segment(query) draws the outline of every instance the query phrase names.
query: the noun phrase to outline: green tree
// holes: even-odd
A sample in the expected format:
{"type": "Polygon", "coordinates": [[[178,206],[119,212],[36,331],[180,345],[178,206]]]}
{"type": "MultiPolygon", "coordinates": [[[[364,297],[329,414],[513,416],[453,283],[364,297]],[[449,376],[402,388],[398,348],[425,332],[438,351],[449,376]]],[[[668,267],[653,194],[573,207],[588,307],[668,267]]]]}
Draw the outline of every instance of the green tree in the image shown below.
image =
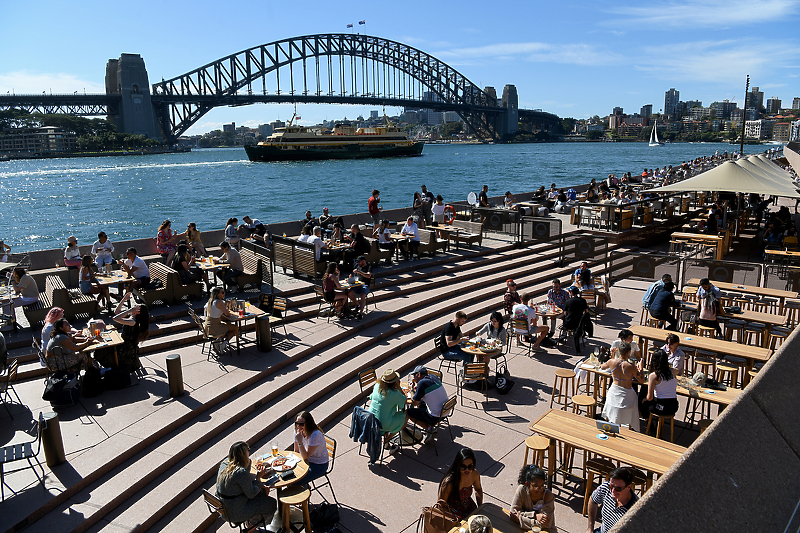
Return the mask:
{"type": "Polygon", "coordinates": [[[448,138],[452,136],[463,132],[463,123],[459,122],[450,122],[442,126],[440,132],[442,137],[448,138]]]}
{"type": "Polygon", "coordinates": [[[604,137],[604,132],[601,130],[591,130],[586,133],[586,138],[589,140],[598,140],[604,137]]]}
{"type": "Polygon", "coordinates": [[[572,132],[576,121],[576,119],[569,117],[561,118],[560,125],[561,134],[568,134],[572,132]]]}

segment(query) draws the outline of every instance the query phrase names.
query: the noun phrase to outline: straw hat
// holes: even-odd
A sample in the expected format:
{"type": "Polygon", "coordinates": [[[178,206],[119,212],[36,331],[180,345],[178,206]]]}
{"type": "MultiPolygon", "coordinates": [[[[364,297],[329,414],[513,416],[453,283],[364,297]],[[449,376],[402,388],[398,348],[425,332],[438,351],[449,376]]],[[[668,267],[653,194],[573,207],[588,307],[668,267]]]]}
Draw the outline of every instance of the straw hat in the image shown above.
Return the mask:
{"type": "Polygon", "coordinates": [[[77,238],[74,236],[69,236],[67,240],[68,243],[77,243],[77,238]]]}
{"type": "Polygon", "coordinates": [[[392,369],[387,369],[382,375],[380,379],[383,383],[389,384],[394,383],[400,379],[399,374],[392,369]]]}
{"type": "Polygon", "coordinates": [[[484,515],[473,515],[469,517],[467,524],[467,531],[470,533],[493,533],[493,528],[492,523],[488,517],[484,515]]]}

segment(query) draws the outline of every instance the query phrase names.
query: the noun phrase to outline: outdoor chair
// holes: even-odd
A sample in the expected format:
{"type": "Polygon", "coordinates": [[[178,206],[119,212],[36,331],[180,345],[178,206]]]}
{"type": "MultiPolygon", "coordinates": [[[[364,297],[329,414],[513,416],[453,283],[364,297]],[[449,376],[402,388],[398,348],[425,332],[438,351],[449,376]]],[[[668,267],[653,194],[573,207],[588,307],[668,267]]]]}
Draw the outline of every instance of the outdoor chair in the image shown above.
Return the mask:
{"type": "Polygon", "coordinates": [[[442,352],[442,336],[437,336],[434,340],[434,342],[436,349],[439,354],[439,372],[442,373],[442,368],[444,365],[446,369],[452,369],[453,373],[455,373],[459,363],[461,363],[462,359],[458,357],[445,356],[442,352]]]}
{"type": "Polygon", "coordinates": [[[523,319],[512,319],[510,331],[516,338],[519,343],[520,340],[528,346],[527,356],[530,357],[533,349],[533,339],[529,337],[530,340],[525,340],[525,335],[531,335],[528,333],[520,333],[517,331],[529,331],[529,326],[527,320],[523,319]]]}
{"type": "Polygon", "coordinates": [[[187,303],[188,313],[195,324],[198,328],[200,337],[201,335],[203,342],[201,349],[201,355],[206,352],[208,361],[210,361],[214,352],[213,348],[214,344],[219,342],[224,336],[224,334],[216,337],[207,334],[204,322],[195,312],[191,305],[187,303]],[[210,344],[207,353],[206,350],[206,343],[210,344]]]}
{"type": "Polygon", "coordinates": [[[326,446],[329,458],[328,467],[324,475],[326,481],[318,485],[316,484],[319,480],[319,478],[311,481],[311,490],[320,494],[327,503],[327,499],[321,493],[320,488],[327,485],[330,489],[335,502],[338,506],[338,501],[335,495],[329,475],[333,472],[337,446],[336,440],[326,435],[325,436],[326,446]]]}
{"type": "Polygon", "coordinates": [[[467,381],[476,381],[480,382],[481,388],[487,401],[488,401],[488,364],[484,363],[469,363],[464,366],[463,373],[459,376],[458,387],[461,399],[460,403],[463,407],[463,393],[464,387],[467,381]]]}
{"type": "Polygon", "coordinates": [[[324,297],[324,293],[323,288],[319,286],[315,286],[314,289],[319,305],[318,310],[318,316],[322,311],[323,304],[328,306],[327,322],[330,322],[331,317],[334,315],[334,302],[327,302],[324,297]]]}
{"type": "MultiPolygon", "coordinates": [[[[377,381],[377,376],[375,370],[371,368],[363,371],[359,374],[359,382],[361,389],[362,393],[366,390],[371,390],[377,381]]],[[[366,396],[364,400],[364,409],[368,408],[370,396],[366,396]]]]}
{"type": "MultiPolygon", "coordinates": [[[[209,493],[206,489],[202,490],[205,502],[209,510],[212,514],[216,514],[218,518],[221,518],[228,523],[231,528],[239,528],[240,533],[245,533],[250,530],[250,526],[247,525],[247,521],[240,523],[234,523],[228,518],[227,513],[222,505],[221,501],[215,496],[209,493]]],[[[258,524],[254,524],[257,526],[260,525],[267,526],[262,517],[262,521],[258,524]]],[[[216,529],[216,519],[215,521],[215,531],[216,529]]]]}
{"type": "Polygon", "coordinates": [[[18,444],[3,447],[0,456],[0,496],[4,502],[4,487],[8,487],[15,495],[16,493],[5,481],[5,465],[16,461],[27,460],[29,466],[24,468],[31,468],[39,481],[44,485],[45,472],[37,456],[41,450],[42,432],[46,424],[42,412],[40,412],[37,424],[36,440],[18,444]],[[41,478],[38,474],[32,460],[36,461],[42,473],[41,478]],[[37,443],[36,453],[33,452],[33,442],[37,443]]]}
{"type": "Polygon", "coordinates": [[[32,347],[35,351],[39,358],[41,364],[44,368],[46,365],[46,356],[45,351],[40,341],[36,336],[32,336],[32,347]]]}
{"type": "Polygon", "coordinates": [[[8,407],[9,404],[13,403],[11,396],[12,391],[18,402],[21,406],[22,404],[21,400],[13,386],[13,382],[16,381],[19,362],[16,358],[8,365],[8,371],[6,375],[6,380],[0,383],[0,398],[10,417],[13,419],[11,412],[8,407]]]}
{"type": "Polygon", "coordinates": [[[273,332],[280,326],[283,326],[285,337],[288,337],[288,333],[286,329],[286,316],[288,303],[286,298],[281,298],[275,297],[273,303],[272,314],[269,315],[269,320],[270,326],[273,332]],[[281,316],[276,316],[276,312],[281,313],[281,316]]]}

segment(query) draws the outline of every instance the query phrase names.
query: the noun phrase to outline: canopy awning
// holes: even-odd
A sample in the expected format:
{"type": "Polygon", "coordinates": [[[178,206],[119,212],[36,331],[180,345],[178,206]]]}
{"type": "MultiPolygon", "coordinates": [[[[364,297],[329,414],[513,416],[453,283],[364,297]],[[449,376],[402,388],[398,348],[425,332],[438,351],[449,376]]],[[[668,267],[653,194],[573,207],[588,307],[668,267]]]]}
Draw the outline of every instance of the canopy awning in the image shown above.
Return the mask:
{"type": "Polygon", "coordinates": [[[722,164],[710,170],[688,179],[671,185],[651,189],[647,192],[663,193],[674,192],[701,192],[706,191],[740,193],[753,193],[794,198],[800,198],[800,196],[789,179],[784,184],[770,177],[766,173],[754,173],[732,161],[727,161],[722,164]]]}

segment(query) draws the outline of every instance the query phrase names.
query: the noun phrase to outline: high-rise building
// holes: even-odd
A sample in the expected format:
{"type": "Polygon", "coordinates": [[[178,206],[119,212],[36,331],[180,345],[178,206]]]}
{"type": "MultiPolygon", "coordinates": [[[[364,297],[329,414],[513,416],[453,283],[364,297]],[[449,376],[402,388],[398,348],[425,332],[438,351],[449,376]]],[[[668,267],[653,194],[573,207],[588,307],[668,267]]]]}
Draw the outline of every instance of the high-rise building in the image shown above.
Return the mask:
{"type": "Polygon", "coordinates": [[[258,126],[259,134],[260,135],[264,138],[265,138],[271,135],[273,131],[272,126],[269,124],[262,124],[258,126]]]}
{"type": "Polygon", "coordinates": [[[646,104],[641,108],[640,113],[641,116],[649,118],[652,114],[653,106],[652,104],[646,104]]]}
{"type": "Polygon", "coordinates": [[[370,117],[371,119],[375,119],[379,118],[379,111],[377,110],[371,110],[370,113],[370,117]]]}
{"type": "Polygon", "coordinates": [[[621,107],[614,107],[613,110],[612,115],[616,116],[620,116],[624,114],[623,108],[621,107]]]}
{"type": "Polygon", "coordinates": [[[754,86],[751,91],[751,92],[746,95],[747,96],[745,106],[745,108],[755,108],[758,112],[763,107],[764,103],[764,92],[759,91],[759,87],[754,86]]]}
{"type": "Polygon", "coordinates": [[[672,88],[665,92],[664,113],[668,115],[674,115],[680,99],[680,92],[672,88]]]}
{"type": "Polygon", "coordinates": [[[235,133],[235,122],[230,123],[232,124],[223,124],[223,132],[226,133],[235,133]]]}
{"type": "Polygon", "coordinates": [[[766,108],[767,112],[771,114],[780,112],[781,104],[781,100],[778,98],[773,96],[773,97],[768,99],[766,104],[766,108]]]}
{"type": "Polygon", "coordinates": [[[731,113],[737,108],[737,104],[728,100],[724,100],[721,102],[713,102],[710,106],[713,112],[715,118],[722,119],[728,119],[731,117],[731,113]]]}
{"type": "Polygon", "coordinates": [[[789,139],[790,142],[795,141],[800,141],[800,119],[795,121],[791,122],[789,139]]]}
{"type": "Polygon", "coordinates": [[[794,97],[793,99],[792,108],[793,110],[800,109],[800,97],[794,97]]]}

